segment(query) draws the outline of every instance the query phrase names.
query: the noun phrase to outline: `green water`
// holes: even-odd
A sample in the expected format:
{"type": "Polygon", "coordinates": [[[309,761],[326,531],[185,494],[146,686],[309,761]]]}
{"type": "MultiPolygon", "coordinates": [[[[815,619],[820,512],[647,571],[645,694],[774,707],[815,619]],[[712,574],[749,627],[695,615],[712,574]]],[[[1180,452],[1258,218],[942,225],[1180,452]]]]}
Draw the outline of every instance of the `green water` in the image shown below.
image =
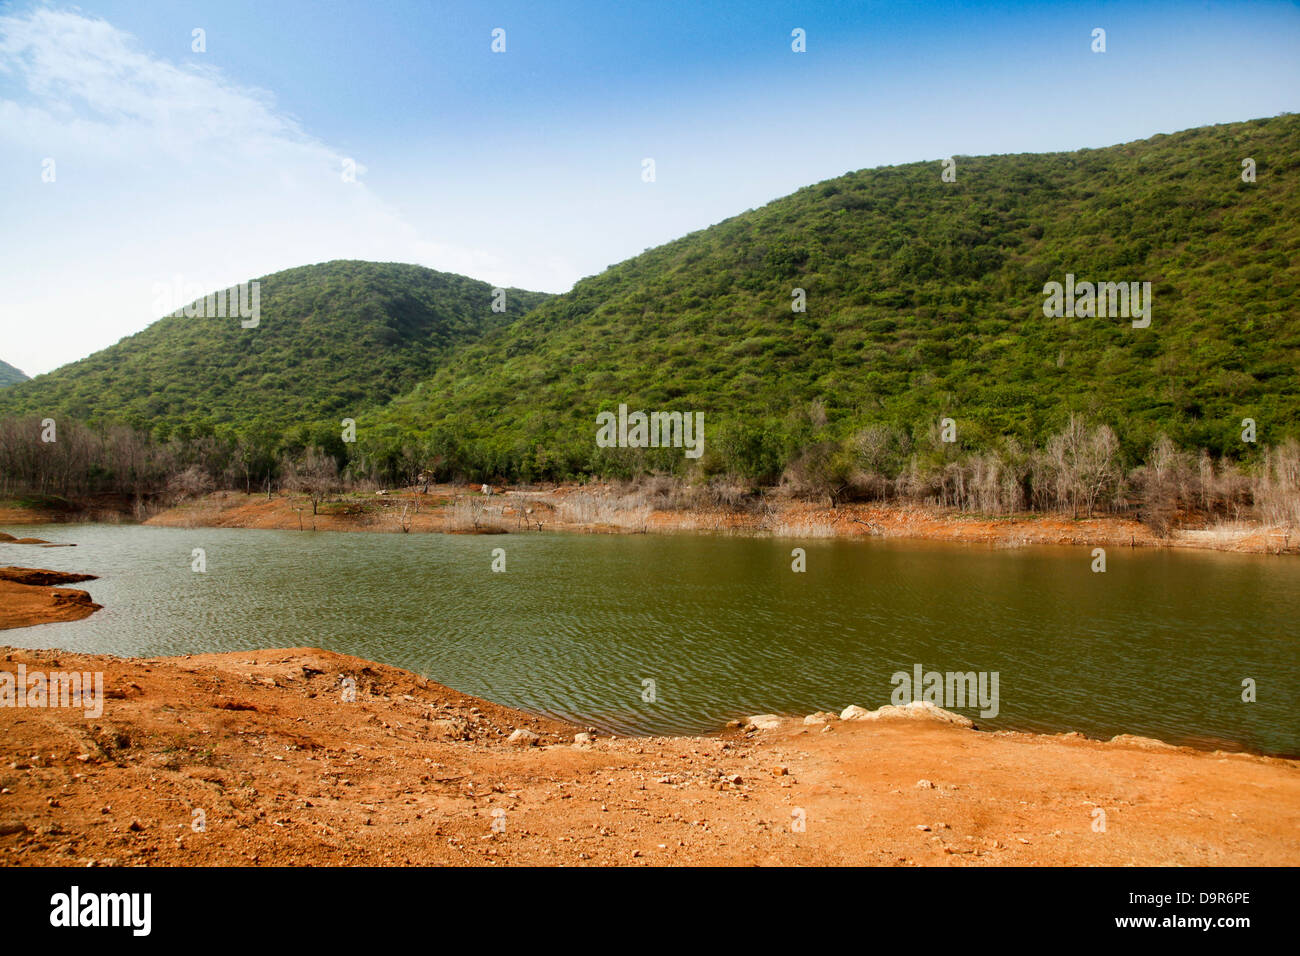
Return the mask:
{"type": "Polygon", "coordinates": [[[1174,742],[1300,754],[1299,560],[1285,557],[1110,549],[1106,574],[1092,573],[1090,548],[991,549],[964,545],[683,536],[347,534],[76,525],[6,529],[79,545],[55,550],[0,543],[0,563],[101,574],[83,586],[106,608],[86,620],[6,632],[0,642],[140,656],[313,645],[397,665],[486,699],[623,733],[674,733],[714,731],[730,717],[767,712],[796,714],[889,703],[897,670],[998,672],[999,713],[982,719],[977,705],[958,708],[982,727],[1152,736],[1174,742]],[[791,572],[791,548],[807,550],[807,572],[791,572]],[[193,548],[206,549],[207,573],[191,571],[193,548]],[[1242,679],[1257,681],[1257,703],[1242,702],[1242,679]],[[490,571],[494,548],[506,549],[506,572],[490,571]]]}

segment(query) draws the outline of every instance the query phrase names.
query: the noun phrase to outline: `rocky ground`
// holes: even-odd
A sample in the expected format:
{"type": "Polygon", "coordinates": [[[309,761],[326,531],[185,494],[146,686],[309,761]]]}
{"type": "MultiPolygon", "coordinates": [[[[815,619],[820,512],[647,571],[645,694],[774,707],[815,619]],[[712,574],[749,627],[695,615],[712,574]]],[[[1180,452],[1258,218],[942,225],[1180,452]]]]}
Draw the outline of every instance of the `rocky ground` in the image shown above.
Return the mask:
{"type": "Polygon", "coordinates": [[[971,730],[938,714],[783,717],[763,717],[708,737],[616,739],[477,700],[401,670],[334,653],[304,648],[155,659],[128,659],[3,648],[0,671],[102,671],[107,699],[97,719],[71,708],[0,708],[0,864],[15,865],[265,864],[612,865],[780,864],[975,865],[1295,865],[1300,862],[1300,761],[1180,749],[1134,737],[1108,742],[971,730]]]}

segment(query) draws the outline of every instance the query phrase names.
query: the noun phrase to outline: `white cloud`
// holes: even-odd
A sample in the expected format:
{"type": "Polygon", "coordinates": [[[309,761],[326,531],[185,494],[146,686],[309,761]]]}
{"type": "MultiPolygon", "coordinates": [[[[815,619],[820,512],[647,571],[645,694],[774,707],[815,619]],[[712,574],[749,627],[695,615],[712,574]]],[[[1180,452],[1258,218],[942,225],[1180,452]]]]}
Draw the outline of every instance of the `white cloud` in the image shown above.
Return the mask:
{"type": "Polygon", "coordinates": [[[459,245],[454,235],[424,234],[366,185],[366,163],[311,136],[264,91],[241,86],[204,64],[172,64],[144,52],[133,38],[102,19],[40,7],[24,15],[0,17],[0,205],[4,221],[0,236],[0,358],[36,374],[83,356],[144,327],[157,316],[150,313],[154,286],[179,276],[225,285],[292,266],[341,258],[414,262],[503,284],[568,284],[574,273],[549,252],[533,261],[512,260],[509,270],[499,253],[459,245]],[[41,182],[42,160],[55,160],[55,182],[41,182]],[[345,182],[344,160],[356,159],[356,182],[345,182]]]}

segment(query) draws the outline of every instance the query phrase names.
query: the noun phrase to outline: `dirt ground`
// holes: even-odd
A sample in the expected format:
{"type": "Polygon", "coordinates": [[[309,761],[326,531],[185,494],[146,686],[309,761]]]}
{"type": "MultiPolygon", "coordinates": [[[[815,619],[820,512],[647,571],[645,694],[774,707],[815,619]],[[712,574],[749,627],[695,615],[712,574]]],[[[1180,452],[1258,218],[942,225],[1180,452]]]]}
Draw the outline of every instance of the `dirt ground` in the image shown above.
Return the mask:
{"type": "Polygon", "coordinates": [[[574,739],[584,729],[534,717],[454,692],[410,672],[329,652],[303,648],[158,659],[128,659],[0,648],[0,671],[102,671],[106,698],[101,716],[88,718],[81,709],[0,707],[0,863],[7,865],[259,864],[618,865],[776,864],[977,865],[1297,865],[1300,855],[1300,763],[1282,759],[1181,749],[1132,737],[1104,743],[1078,737],[981,732],[931,719],[757,721],[771,729],[732,728],[715,737],[574,739]],[[345,701],[346,678],[355,681],[355,701],[345,701]]]}
{"type": "Polygon", "coordinates": [[[272,495],[221,491],[164,505],[103,496],[81,502],[59,501],[59,508],[0,502],[0,526],[76,521],[136,522],[167,527],[221,527],[290,530],[493,534],[556,531],[583,533],[659,533],[700,532],[798,537],[874,537],[954,541],[997,547],[1056,544],[1116,547],[1171,547],[1257,553],[1300,553],[1300,535],[1292,529],[1270,527],[1251,521],[1222,522],[1187,513],[1168,537],[1158,537],[1139,521],[1110,515],[1076,518],[1062,514],[979,515],[906,503],[850,503],[835,507],[774,494],[758,506],[658,507],[648,495],[609,484],[567,485],[521,488],[497,487],[484,496],[478,485],[443,485],[331,496],[314,504],[307,496],[279,493],[272,495]]]}
{"type": "Polygon", "coordinates": [[[38,569],[11,567],[0,567],[0,630],[46,623],[78,620],[88,616],[102,607],[91,600],[89,593],[84,590],[55,586],[95,579],[96,575],[74,574],[38,569]]]}
{"type": "Polygon", "coordinates": [[[538,530],[601,533],[713,532],[808,537],[875,537],[957,541],[1009,548],[1040,543],[1137,547],[1179,547],[1247,552],[1300,552],[1300,536],[1249,522],[1211,524],[1192,516],[1169,537],[1159,538],[1139,521],[1112,516],[1077,518],[1055,514],[983,516],[906,504],[848,504],[834,508],[814,502],[776,498],[761,508],[653,508],[644,497],[608,485],[568,486],[524,490],[498,489],[484,497],[477,487],[442,485],[378,495],[352,494],[321,502],[316,515],[308,498],[290,495],[264,496],[222,491],[180,503],[149,517],[145,524],[176,527],[236,527],[290,530],[481,533],[525,533],[538,530]]]}

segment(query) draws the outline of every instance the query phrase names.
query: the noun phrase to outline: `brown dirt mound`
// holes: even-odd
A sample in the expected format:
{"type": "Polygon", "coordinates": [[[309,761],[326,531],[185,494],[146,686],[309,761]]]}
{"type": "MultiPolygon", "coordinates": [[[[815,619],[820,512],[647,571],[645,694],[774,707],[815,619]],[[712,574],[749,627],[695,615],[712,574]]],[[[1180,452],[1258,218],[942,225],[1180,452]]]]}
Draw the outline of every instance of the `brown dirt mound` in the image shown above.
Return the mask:
{"type": "Polygon", "coordinates": [[[0,567],[0,581],[8,581],[21,584],[45,587],[82,582],[97,579],[98,575],[65,572],[9,566],[0,567]]]}
{"type": "Polygon", "coordinates": [[[47,623],[80,620],[101,609],[86,591],[50,586],[96,579],[95,575],[69,573],[38,569],[3,567],[0,571],[0,629],[9,629],[47,623]]]}

